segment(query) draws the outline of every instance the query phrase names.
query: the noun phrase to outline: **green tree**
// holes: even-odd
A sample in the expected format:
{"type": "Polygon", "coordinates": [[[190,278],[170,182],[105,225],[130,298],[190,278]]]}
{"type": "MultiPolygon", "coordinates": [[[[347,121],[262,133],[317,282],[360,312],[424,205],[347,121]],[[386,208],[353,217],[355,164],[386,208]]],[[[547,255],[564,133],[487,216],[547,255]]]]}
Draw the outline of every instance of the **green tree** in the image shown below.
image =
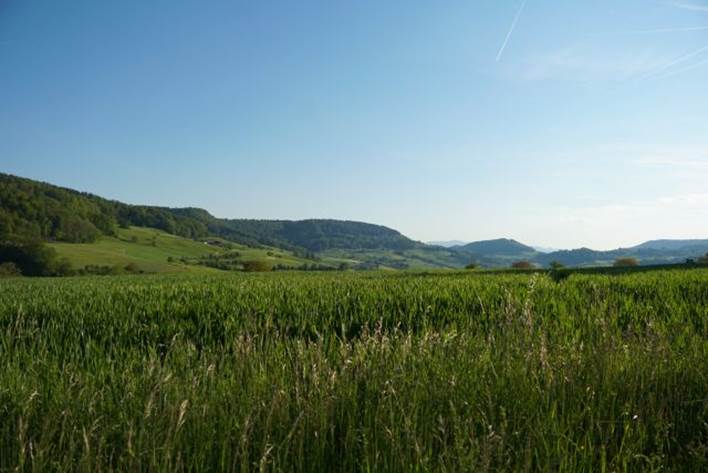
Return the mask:
{"type": "Polygon", "coordinates": [[[66,270],[66,266],[62,262],[57,259],[57,255],[55,251],[39,242],[4,242],[0,244],[0,263],[12,263],[20,270],[23,275],[30,276],[46,276],[61,275],[66,270]]]}

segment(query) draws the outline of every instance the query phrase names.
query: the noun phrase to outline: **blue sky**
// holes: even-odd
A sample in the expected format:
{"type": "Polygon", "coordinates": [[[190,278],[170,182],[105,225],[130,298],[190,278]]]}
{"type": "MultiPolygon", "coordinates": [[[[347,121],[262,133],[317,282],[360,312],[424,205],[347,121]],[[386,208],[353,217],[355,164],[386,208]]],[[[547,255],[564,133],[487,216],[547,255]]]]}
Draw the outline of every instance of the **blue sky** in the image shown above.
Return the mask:
{"type": "Polygon", "coordinates": [[[275,218],[342,218],[384,224],[418,240],[516,238],[527,243],[562,248],[588,246],[600,249],[631,245],[652,238],[708,237],[708,0],[596,0],[591,2],[538,0],[426,1],[141,1],[71,1],[0,0],[0,171],[48,181],[132,203],[203,207],[220,217],[275,218]]]}

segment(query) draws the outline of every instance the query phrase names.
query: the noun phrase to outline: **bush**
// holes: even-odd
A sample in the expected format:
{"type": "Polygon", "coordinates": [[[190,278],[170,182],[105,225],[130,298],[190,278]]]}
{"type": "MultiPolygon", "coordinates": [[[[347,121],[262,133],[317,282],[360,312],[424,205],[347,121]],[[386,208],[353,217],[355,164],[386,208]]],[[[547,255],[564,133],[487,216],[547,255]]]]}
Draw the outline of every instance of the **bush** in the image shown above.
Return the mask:
{"type": "Polygon", "coordinates": [[[615,267],[634,267],[639,266],[639,260],[635,258],[629,257],[622,257],[624,258],[620,258],[616,259],[613,265],[615,267]]]}
{"type": "Polygon", "coordinates": [[[267,272],[272,270],[271,266],[265,261],[254,260],[252,261],[246,261],[242,263],[244,271],[249,272],[267,272]]]}
{"type": "Polygon", "coordinates": [[[479,268],[478,264],[474,263],[470,263],[465,266],[466,271],[467,270],[475,270],[479,268]]]}
{"type": "Polygon", "coordinates": [[[40,242],[5,242],[0,244],[0,263],[13,263],[21,272],[24,276],[47,276],[62,275],[71,268],[66,260],[58,260],[56,252],[40,242]]]}
{"type": "Polygon", "coordinates": [[[137,264],[133,262],[132,262],[128,264],[123,268],[126,272],[134,274],[143,272],[137,264]]]}
{"type": "Polygon", "coordinates": [[[571,270],[563,267],[553,269],[549,272],[549,276],[554,282],[559,283],[569,278],[572,273],[571,270]]]}
{"type": "Polygon", "coordinates": [[[15,263],[11,262],[6,262],[1,264],[0,265],[0,278],[11,277],[17,277],[22,275],[21,271],[15,263]]]}
{"type": "Polygon", "coordinates": [[[526,270],[535,268],[534,264],[528,261],[519,261],[512,264],[512,268],[515,269],[526,270]]]}

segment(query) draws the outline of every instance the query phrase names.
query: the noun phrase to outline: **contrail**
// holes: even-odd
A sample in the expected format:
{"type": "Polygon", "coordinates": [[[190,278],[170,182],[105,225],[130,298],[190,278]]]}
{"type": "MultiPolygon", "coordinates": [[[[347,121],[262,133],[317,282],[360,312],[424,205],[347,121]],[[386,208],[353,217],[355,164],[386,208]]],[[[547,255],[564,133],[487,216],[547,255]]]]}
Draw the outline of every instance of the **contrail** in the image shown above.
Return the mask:
{"type": "Polygon", "coordinates": [[[679,57],[651,72],[651,73],[644,77],[644,79],[654,78],[655,77],[661,75],[669,69],[675,66],[685,62],[694,57],[708,50],[708,45],[705,46],[694,51],[679,57]]]}
{"type": "Polygon", "coordinates": [[[708,12],[708,5],[687,2],[679,1],[667,1],[662,3],[665,5],[670,6],[682,9],[693,11],[708,12]]]}
{"type": "Polygon", "coordinates": [[[708,65],[708,60],[704,60],[698,62],[673,71],[670,71],[655,78],[658,80],[674,76],[708,65]]]}
{"type": "Polygon", "coordinates": [[[527,2],[527,0],[523,0],[523,1],[513,21],[511,26],[501,47],[496,57],[496,62],[499,62],[513,33],[515,29],[527,2]]]}
{"type": "Polygon", "coordinates": [[[634,30],[622,32],[614,33],[614,35],[632,35],[653,34],[683,32],[701,31],[708,30],[708,26],[697,26],[695,27],[688,27],[666,28],[657,29],[641,30],[634,30]]]}

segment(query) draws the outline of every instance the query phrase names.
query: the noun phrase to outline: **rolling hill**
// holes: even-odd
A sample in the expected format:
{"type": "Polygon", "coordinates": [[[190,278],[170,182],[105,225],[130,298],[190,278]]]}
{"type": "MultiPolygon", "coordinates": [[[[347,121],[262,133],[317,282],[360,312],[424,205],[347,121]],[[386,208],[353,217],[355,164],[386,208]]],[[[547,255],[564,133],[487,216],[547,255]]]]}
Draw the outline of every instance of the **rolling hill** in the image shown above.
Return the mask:
{"type": "Polygon", "coordinates": [[[508,267],[516,261],[523,260],[533,260],[539,253],[533,248],[512,239],[496,239],[469,243],[465,245],[452,247],[451,250],[468,255],[469,259],[485,267],[508,267]]]}
{"type": "Polygon", "coordinates": [[[345,267],[360,269],[400,269],[461,268],[472,262],[487,268],[504,268],[517,261],[526,260],[544,268],[553,262],[579,267],[611,265],[619,257],[636,257],[644,264],[670,264],[698,258],[708,252],[708,240],[652,240],[630,248],[602,251],[584,248],[543,253],[514,239],[497,239],[450,246],[428,245],[415,241],[388,227],[360,222],[328,219],[286,220],[225,219],[215,217],[206,210],[197,208],[174,208],[126,204],[87,193],[0,173],[0,243],[44,241],[77,268],[88,265],[120,265],[133,263],[147,271],[162,272],[189,271],[184,265],[228,269],[241,268],[246,261],[261,261],[269,267],[327,269],[345,267]]]}
{"type": "Polygon", "coordinates": [[[697,249],[700,250],[708,249],[708,239],[697,239],[679,240],[663,239],[661,240],[651,240],[631,248],[633,250],[647,250],[670,251],[683,251],[687,250],[692,251],[697,249]]]}
{"type": "MultiPolygon", "coordinates": [[[[183,270],[179,265],[167,264],[167,258],[193,260],[213,253],[212,259],[219,259],[218,251],[204,251],[203,240],[220,239],[237,248],[239,253],[274,266],[292,268],[310,267],[325,268],[347,267],[360,268],[388,268],[392,269],[458,267],[463,266],[467,257],[457,252],[416,242],[387,227],[359,222],[324,219],[312,219],[299,221],[273,220],[223,219],[215,217],[205,210],[196,208],[174,208],[129,205],[90,194],[6,174],[0,174],[0,241],[45,241],[76,268],[86,265],[118,265],[134,263],[146,270],[164,272],[183,270]],[[173,242],[175,247],[142,244],[142,240],[156,236],[161,243],[173,242]]],[[[242,263],[242,258],[216,264],[212,260],[213,266],[234,267],[242,263]]]]}

